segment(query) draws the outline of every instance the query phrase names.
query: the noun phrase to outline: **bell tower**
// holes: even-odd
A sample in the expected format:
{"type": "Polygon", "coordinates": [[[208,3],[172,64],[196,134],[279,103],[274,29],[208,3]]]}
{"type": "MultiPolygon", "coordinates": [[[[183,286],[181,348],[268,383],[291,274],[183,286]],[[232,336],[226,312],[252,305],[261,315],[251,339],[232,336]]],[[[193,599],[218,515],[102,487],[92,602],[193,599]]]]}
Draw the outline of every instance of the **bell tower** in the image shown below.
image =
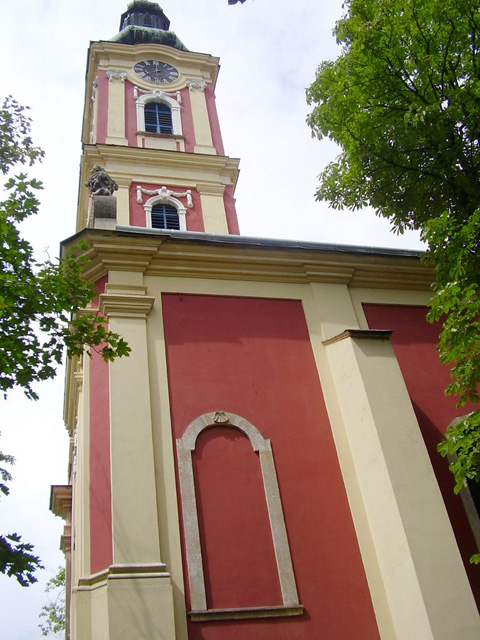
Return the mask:
{"type": "Polygon", "coordinates": [[[234,191],[238,174],[238,160],[225,156],[217,114],[214,93],[219,67],[219,58],[206,54],[190,52],[169,28],[170,22],[158,4],[144,0],[135,0],[121,17],[119,33],[108,41],[93,42],[89,48],[86,78],[86,96],[82,139],[83,145],[77,231],[90,226],[104,227],[126,226],[224,234],[239,234],[234,199],[234,191]],[[115,211],[94,211],[94,203],[84,186],[96,165],[107,171],[117,187],[115,211]]]}
{"type": "Polygon", "coordinates": [[[431,275],[414,253],[240,237],[233,199],[239,161],[225,156],[216,112],[214,91],[219,67],[218,57],[187,51],[157,3],[135,0],[121,17],[120,32],[111,40],[92,43],[88,54],[77,233],[61,245],[64,252],[83,250],[84,277],[93,284],[98,295],[91,305],[131,347],[129,356],[106,363],[95,349],[67,363],[64,416],[71,438],[68,485],[52,487],[51,509],[67,521],[61,543],[66,556],[66,635],[68,640],[287,640],[479,639],[480,623],[470,583],[480,594],[480,579],[472,573],[467,577],[452,527],[457,525],[465,559],[474,552],[475,542],[464,513],[449,516],[425,445],[436,447],[430,434],[455,417],[456,407],[446,405],[435,349],[438,333],[427,338],[424,307],[430,295],[431,275]]]}

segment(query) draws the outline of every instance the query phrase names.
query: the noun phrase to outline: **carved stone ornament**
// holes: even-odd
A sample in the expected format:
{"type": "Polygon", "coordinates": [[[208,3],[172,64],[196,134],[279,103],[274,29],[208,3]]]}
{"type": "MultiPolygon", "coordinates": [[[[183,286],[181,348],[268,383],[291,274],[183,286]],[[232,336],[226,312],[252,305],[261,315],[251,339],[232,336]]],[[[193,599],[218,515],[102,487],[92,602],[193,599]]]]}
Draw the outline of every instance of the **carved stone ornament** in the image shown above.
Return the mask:
{"type": "Polygon", "coordinates": [[[127,72],[123,71],[115,70],[108,70],[106,74],[110,82],[114,80],[119,80],[122,82],[124,82],[127,76],[127,72]]]}
{"type": "Polygon", "coordinates": [[[168,200],[174,197],[178,198],[185,197],[187,198],[187,206],[192,209],[193,203],[191,193],[191,189],[181,193],[172,191],[168,189],[164,186],[157,190],[151,190],[145,189],[138,185],[137,185],[136,189],[137,193],[137,201],[139,204],[143,204],[143,194],[154,196],[156,195],[165,200],[168,200]]]}
{"type": "Polygon", "coordinates": [[[186,83],[190,90],[191,91],[195,89],[201,90],[203,93],[205,90],[207,85],[205,81],[197,80],[187,80],[187,83],[186,83]]]}
{"type": "Polygon", "coordinates": [[[141,94],[147,94],[155,98],[161,99],[165,97],[168,97],[176,100],[178,104],[182,104],[182,99],[180,91],[172,92],[166,92],[159,89],[149,90],[144,90],[138,87],[139,86],[134,86],[133,98],[137,101],[141,94]]]}
{"type": "Polygon", "coordinates": [[[223,424],[229,423],[229,418],[225,412],[223,411],[218,411],[214,414],[213,418],[213,422],[218,424],[219,423],[225,423],[223,424]]]}
{"type": "Polygon", "coordinates": [[[92,169],[91,174],[85,184],[85,185],[89,190],[91,196],[111,196],[115,190],[118,190],[118,185],[108,174],[104,168],[97,164],[92,169]]]}

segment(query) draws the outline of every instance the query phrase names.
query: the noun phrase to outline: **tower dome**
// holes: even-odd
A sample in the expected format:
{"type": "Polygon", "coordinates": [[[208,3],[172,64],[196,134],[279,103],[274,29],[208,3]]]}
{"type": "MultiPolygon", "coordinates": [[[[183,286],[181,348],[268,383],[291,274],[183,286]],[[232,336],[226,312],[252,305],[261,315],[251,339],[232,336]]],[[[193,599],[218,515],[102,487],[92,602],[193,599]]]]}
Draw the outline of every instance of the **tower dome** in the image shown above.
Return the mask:
{"type": "Polygon", "coordinates": [[[180,50],[187,51],[187,49],[179,39],[174,32],[169,30],[170,22],[157,2],[151,2],[148,0],[135,0],[128,5],[126,12],[122,14],[120,22],[120,32],[111,39],[112,41],[127,44],[155,43],[173,47],[180,50]]]}

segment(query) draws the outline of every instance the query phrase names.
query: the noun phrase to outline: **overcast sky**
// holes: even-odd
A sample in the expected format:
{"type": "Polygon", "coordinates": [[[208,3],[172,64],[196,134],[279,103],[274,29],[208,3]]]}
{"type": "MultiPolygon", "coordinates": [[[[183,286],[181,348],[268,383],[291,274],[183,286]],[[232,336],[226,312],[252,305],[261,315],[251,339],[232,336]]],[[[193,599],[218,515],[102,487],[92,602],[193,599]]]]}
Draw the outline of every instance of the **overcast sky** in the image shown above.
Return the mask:
{"type": "MultiPolygon", "coordinates": [[[[332,212],[325,204],[314,201],[317,174],[338,152],[331,143],[312,139],[304,120],[308,112],[304,91],[314,79],[316,66],[324,59],[335,58],[338,52],[331,30],[342,12],[340,0],[253,0],[229,7],[226,0],[164,0],[160,3],[171,23],[171,27],[189,50],[208,53],[221,57],[221,70],[215,92],[226,154],[241,159],[236,198],[241,233],[245,235],[309,240],[319,242],[420,249],[418,235],[393,236],[388,223],[367,212],[332,212]]],[[[11,94],[21,103],[31,106],[34,139],[47,153],[42,166],[30,171],[44,182],[41,215],[25,224],[25,232],[40,253],[47,250],[51,257],[58,255],[59,241],[73,234],[75,225],[86,58],[89,42],[113,37],[118,31],[120,16],[126,9],[128,0],[2,0],[2,37],[0,41],[1,95],[11,94]]],[[[42,589],[64,557],[57,548],[64,523],[48,512],[50,484],[66,484],[68,439],[62,422],[63,376],[55,382],[38,388],[42,400],[32,403],[16,392],[0,403],[0,450],[17,456],[10,496],[0,503],[0,533],[17,532],[34,544],[46,567],[37,586],[23,589],[14,580],[0,576],[0,634],[3,640],[39,640],[38,614],[47,597],[42,589]]]]}

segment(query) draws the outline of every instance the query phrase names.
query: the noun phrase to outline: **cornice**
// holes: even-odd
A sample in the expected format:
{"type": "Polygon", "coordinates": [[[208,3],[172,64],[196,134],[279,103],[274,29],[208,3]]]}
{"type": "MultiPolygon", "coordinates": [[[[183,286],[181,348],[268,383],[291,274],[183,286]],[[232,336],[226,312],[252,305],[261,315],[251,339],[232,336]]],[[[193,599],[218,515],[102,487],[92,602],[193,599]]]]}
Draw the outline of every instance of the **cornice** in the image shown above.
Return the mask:
{"type": "Polygon", "coordinates": [[[119,65],[129,71],[132,79],[139,81],[131,69],[136,62],[151,57],[157,57],[179,68],[182,76],[179,81],[171,84],[177,88],[185,85],[185,78],[192,76],[212,83],[214,89],[218,75],[220,59],[209,54],[179,50],[173,47],[155,43],[146,43],[133,45],[108,41],[100,41],[91,43],[88,62],[89,69],[98,68],[107,68],[111,65],[119,65]]]}
{"type": "Polygon", "coordinates": [[[206,183],[198,182],[196,186],[197,190],[200,194],[209,195],[223,196],[225,191],[225,185],[216,183],[212,184],[213,183],[206,183]]]}
{"type": "Polygon", "coordinates": [[[72,509],[72,485],[51,485],[50,509],[55,515],[67,520],[69,519],[72,509]]]}
{"type": "Polygon", "coordinates": [[[240,160],[226,156],[193,153],[135,147],[126,147],[118,145],[92,144],[84,144],[84,160],[89,164],[98,160],[104,163],[114,164],[121,174],[123,167],[135,165],[135,180],[147,179],[159,174],[159,167],[165,166],[201,172],[204,176],[206,172],[229,178],[228,182],[235,184],[240,160]]]}
{"type": "Polygon", "coordinates": [[[82,357],[74,356],[67,359],[65,379],[64,412],[64,421],[70,436],[73,436],[76,420],[78,404],[78,398],[83,386],[82,357]]]}
{"type": "Polygon", "coordinates": [[[146,287],[141,287],[131,286],[129,287],[106,284],[106,292],[99,296],[99,306],[100,312],[108,318],[146,318],[152,310],[155,301],[154,297],[146,296],[146,287]]]}
{"type": "Polygon", "coordinates": [[[97,59],[103,54],[109,57],[113,57],[130,61],[135,60],[140,60],[153,52],[157,55],[167,59],[175,60],[177,64],[186,63],[199,67],[208,68],[214,70],[218,69],[220,61],[219,57],[204,53],[180,50],[172,47],[156,43],[145,43],[132,45],[110,41],[102,41],[92,42],[90,46],[90,55],[91,59],[97,59]]]}
{"type": "Polygon", "coordinates": [[[428,291],[433,277],[433,272],[422,265],[418,253],[367,250],[362,248],[321,245],[305,243],[300,246],[294,243],[205,234],[156,232],[133,228],[123,227],[116,231],[86,229],[63,244],[64,251],[80,239],[86,242],[89,247],[85,254],[89,263],[84,276],[93,281],[107,274],[109,270],[139,271],[147,275],[176,277],[306,284],[311,283],[334,283],[367,288],[428,291]]]}
{"type": "Polygon", "coordinates": [[[206,190],[209,185],[215,189],[220,181],[219,189],[229,185],[235,190],[239,169],[239,159],[216,155],[203,154],[111,145],[86,144],[82,155],[78,207],[80,224],[84,224],[84,217],[88,207],[88,192],[84,185],[90,174],[92,167],[96,164],[103,166],[119,186],[129,186],[132,182],[132,178],[137,182],[160,184],[159,178],[161,175],[161,184],[184,189],[196,189],[199,183],[206,190]]]}

